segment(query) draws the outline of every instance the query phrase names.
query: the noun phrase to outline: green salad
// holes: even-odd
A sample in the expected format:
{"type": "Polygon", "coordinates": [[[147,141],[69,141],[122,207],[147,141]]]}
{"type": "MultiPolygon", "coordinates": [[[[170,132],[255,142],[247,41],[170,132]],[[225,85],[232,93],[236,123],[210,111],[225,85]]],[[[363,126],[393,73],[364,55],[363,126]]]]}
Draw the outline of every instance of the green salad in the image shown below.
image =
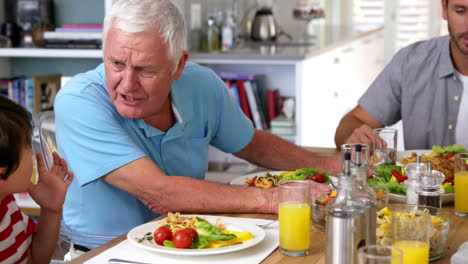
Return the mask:
{"type": "MultiPolygon", "coordinates": [[[[408,178],[405,174],[402,166],[394,165],[380,165],[376,167],[375,172],[380,176],[369,179],[369,184],[372,184],[385,187],[393,194],[401,195],[405,196],[407,189],[404,183],[408,178]]],[[[445,194],[454,193],[454,188],[453,184],[450,180],[446,180],[440,187],[445,190],[445,194]]]]}

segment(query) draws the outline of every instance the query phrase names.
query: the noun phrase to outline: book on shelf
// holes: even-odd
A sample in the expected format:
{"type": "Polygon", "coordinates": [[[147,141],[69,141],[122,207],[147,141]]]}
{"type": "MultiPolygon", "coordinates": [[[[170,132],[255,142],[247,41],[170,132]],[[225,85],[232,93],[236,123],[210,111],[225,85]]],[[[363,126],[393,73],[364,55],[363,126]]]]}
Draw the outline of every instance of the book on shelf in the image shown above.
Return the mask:
{"type": "Polygon", "coordinates": [[[239,94],[240,106],[242,110],[247,117],[252,120],[252,118],[248,101],[247,96],[244,85],[244,81],[242,80],[236,80],[237,88],[239,94]]]}
{"type": "Polygon", "coordinates": [[[44,40],[51,39],[78,39],[97,40],[101,40],[102,38],[102,32],[63,32],[49,31],[45,31],[44,34],[44,40]]]}
{"type": "Polygon", "coordinates": [[[56,93],[57,93],[60,87],[60,75],[45,75],[43,76],[37,76],[29,77],[21,76],[10,78],[6,78],[0,79],[0,95],[7,97],[26,108],[27,110],[36,115],[40,112],[53,109],[53,105],[56,93]]]}
{"type": "Polygon", "coordinates": [[[256,129],[262,130],[266,129],[266,125],[264,125],[264,121],[262,120],[260,107],[257,100],[253,90],[252,85],[250,81],[244,81],[244,86],[247,97],[248,102],[251,112],[254,123],[256,129]]]}
{"type": "Polygon", "coordinates": [[[271,122],[274,118],[278,116],[279,111],[278,110],[279,106],[278,102],[279,98],[279,92],[276,88],[275,90],[268,90],[267,93],[267,106],[268,112],[267,110],[268,116],[268,121],[271,122]]]}
{"type": "Polygon", "coordinates": [[[58,27],[60,28],[55,28],[55,32],[100,32],[104,31],[102,29],[94,28],[68,28],[58,27]]]}
{"type": "Polygon", "coordinates": [[[216,73],[225,83],[230,93],[238,103],[241,109],[248,118],[251,119],[256,129],[265,130],[269,128],[269,121],[267,117],[268,112],[267,109],[267,91],[264,82],[264,75],[257,75],[251,74],[216,71],[216,73]]]}
{"type": "Polygon", "coordinates": [[[277,135],[286,136],[292,136],[296,134],[296,124],[294,119],[292,118],[288,118],[284,115],[278,115],[278,116],[274,118],[271,122],[271,127],[270,132],[277,135]]]}
{"type": "Polygon", "coordinates": [[[45,39],[44,42],[44,47],[47,48],[71,48],[90,49],[98,49],[102,47],[102,42],[101,40],[75,39],[45,39]]]}
{"type": "Polygon", "coordinates": [[[237,80],[250,81],[254,80],[255,76],[256,75],[251,74],[235,73],[230,72],[226,72],[216,71],[216,73],[221,79],[226,80],[237,80]]]}
{"type": "Polygon", "coordinates": [[[60,27],[66,29],[98,29],[103,30],[103,25],[101,24],[64,24],[60,27]]]}

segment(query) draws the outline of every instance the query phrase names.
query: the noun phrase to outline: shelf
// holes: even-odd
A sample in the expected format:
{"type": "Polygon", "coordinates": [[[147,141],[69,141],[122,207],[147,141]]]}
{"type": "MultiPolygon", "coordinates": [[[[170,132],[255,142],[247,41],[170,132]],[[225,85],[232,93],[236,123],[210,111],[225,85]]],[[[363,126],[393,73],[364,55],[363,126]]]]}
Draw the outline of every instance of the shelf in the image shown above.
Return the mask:
{"type": "Polygon", "coordinates": [[[32,48],[0,48],[0,57],[8,57],[31,58],[79,58],[86,59],[95,58],[97,59],[102,58],[102,51],[97,49],[54,49],[32,48]]]}

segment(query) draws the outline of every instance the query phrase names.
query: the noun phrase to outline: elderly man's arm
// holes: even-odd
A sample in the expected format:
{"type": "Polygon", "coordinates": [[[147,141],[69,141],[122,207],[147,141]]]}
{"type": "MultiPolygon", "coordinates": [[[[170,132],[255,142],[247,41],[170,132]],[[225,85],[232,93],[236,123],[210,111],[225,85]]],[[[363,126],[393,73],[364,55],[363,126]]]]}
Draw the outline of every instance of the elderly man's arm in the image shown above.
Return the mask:
{"type": "Polygon", "coordinates": [[[318,156],[295,145],[277,136],[267,132],[256,130],[253,138],[249,144],[243,149],[235,154],[238,157],[260,166],[267,168],[278,170],[294,170],[307,167],[320,169],[324,171],[335,173],[341,171],[340,155],[338,155],[331,157],[324,157],[318,156]]]}
{"type": "Polygon", "coordinates": [[[213,183],[182,176],[168,176],[163,173],[151,159],[144,157],[123,166],[104,176],[105,181],[137,197],[153,211],[160,214],[168,212],[219,213],[243,213],[247,212],[266,213],[277,213],[277,188],[266,189],[247,187],[235,186],[213,183]]]}
{"type": "Polygon", "coordinates": [[[379,122],[360,106],[358,105],[351,111],[342,118],[336,131],[335,138],[335,144],[339,149],[342,144],[349,143],[357,143],[368,144],[372,147],[372,130],[375,128],[381,128],[385,126],[379,122]]]}

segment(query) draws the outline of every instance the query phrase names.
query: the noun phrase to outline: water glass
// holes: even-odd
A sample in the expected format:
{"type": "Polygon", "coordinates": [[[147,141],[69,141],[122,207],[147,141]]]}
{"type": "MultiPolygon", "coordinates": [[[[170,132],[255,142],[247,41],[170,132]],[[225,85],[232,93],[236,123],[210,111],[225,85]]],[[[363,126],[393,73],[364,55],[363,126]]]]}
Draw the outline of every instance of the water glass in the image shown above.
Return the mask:
{"type": "Polygon", "coordinates": [[[287,256],[304,256],[309,254],[310,248],[310,233],[311,219],[310,215],[311,211],[310,190],[310,183],[307,181],[287,181],[279,184],[279,196],[278,200],[279,206],[279,210],[278,210],[280,230],[279,229],[280,243],[279,247],[281,253],[287,256]]]}
{"type": "Polygon", "coordinates": [[[373,146],[373,153],[374,167],[382,164],[388,164],[395,165],[396,163],[397,134],[398,131],[396,129],[388,128],[379,128],[373,130],[373,136],[372,140],[373,146]]]}
{"type": "Polygon", "coordinates": [[[403,263],[420,264],[427,264],[429,261],[430,228],[431,220],[429,212],[420,211],[415,207],[410,206],[405,209],[395,210],[392,213],[392,227],[393,237],[392,246],[403,251],[403,263]]]}
{"type": "Polygon", "coordinates": [[[382,246],[376,245],[366,245],[368,246],[361,247],[358,252],[358,256],[359,264],[403,264],[403,252],[399,249],[394,247],[383,245],[382,246]]]}
{"type": "Polygon", "coordinates": [[[467,196],[468,188],[468,153],[456,153],[454,160],[455,165],[454,172],[454,179],[456,184],[454,186],[455,190],[454,199],[455,214],[458,216],[468,217],[468,194],[467,196]]]}

